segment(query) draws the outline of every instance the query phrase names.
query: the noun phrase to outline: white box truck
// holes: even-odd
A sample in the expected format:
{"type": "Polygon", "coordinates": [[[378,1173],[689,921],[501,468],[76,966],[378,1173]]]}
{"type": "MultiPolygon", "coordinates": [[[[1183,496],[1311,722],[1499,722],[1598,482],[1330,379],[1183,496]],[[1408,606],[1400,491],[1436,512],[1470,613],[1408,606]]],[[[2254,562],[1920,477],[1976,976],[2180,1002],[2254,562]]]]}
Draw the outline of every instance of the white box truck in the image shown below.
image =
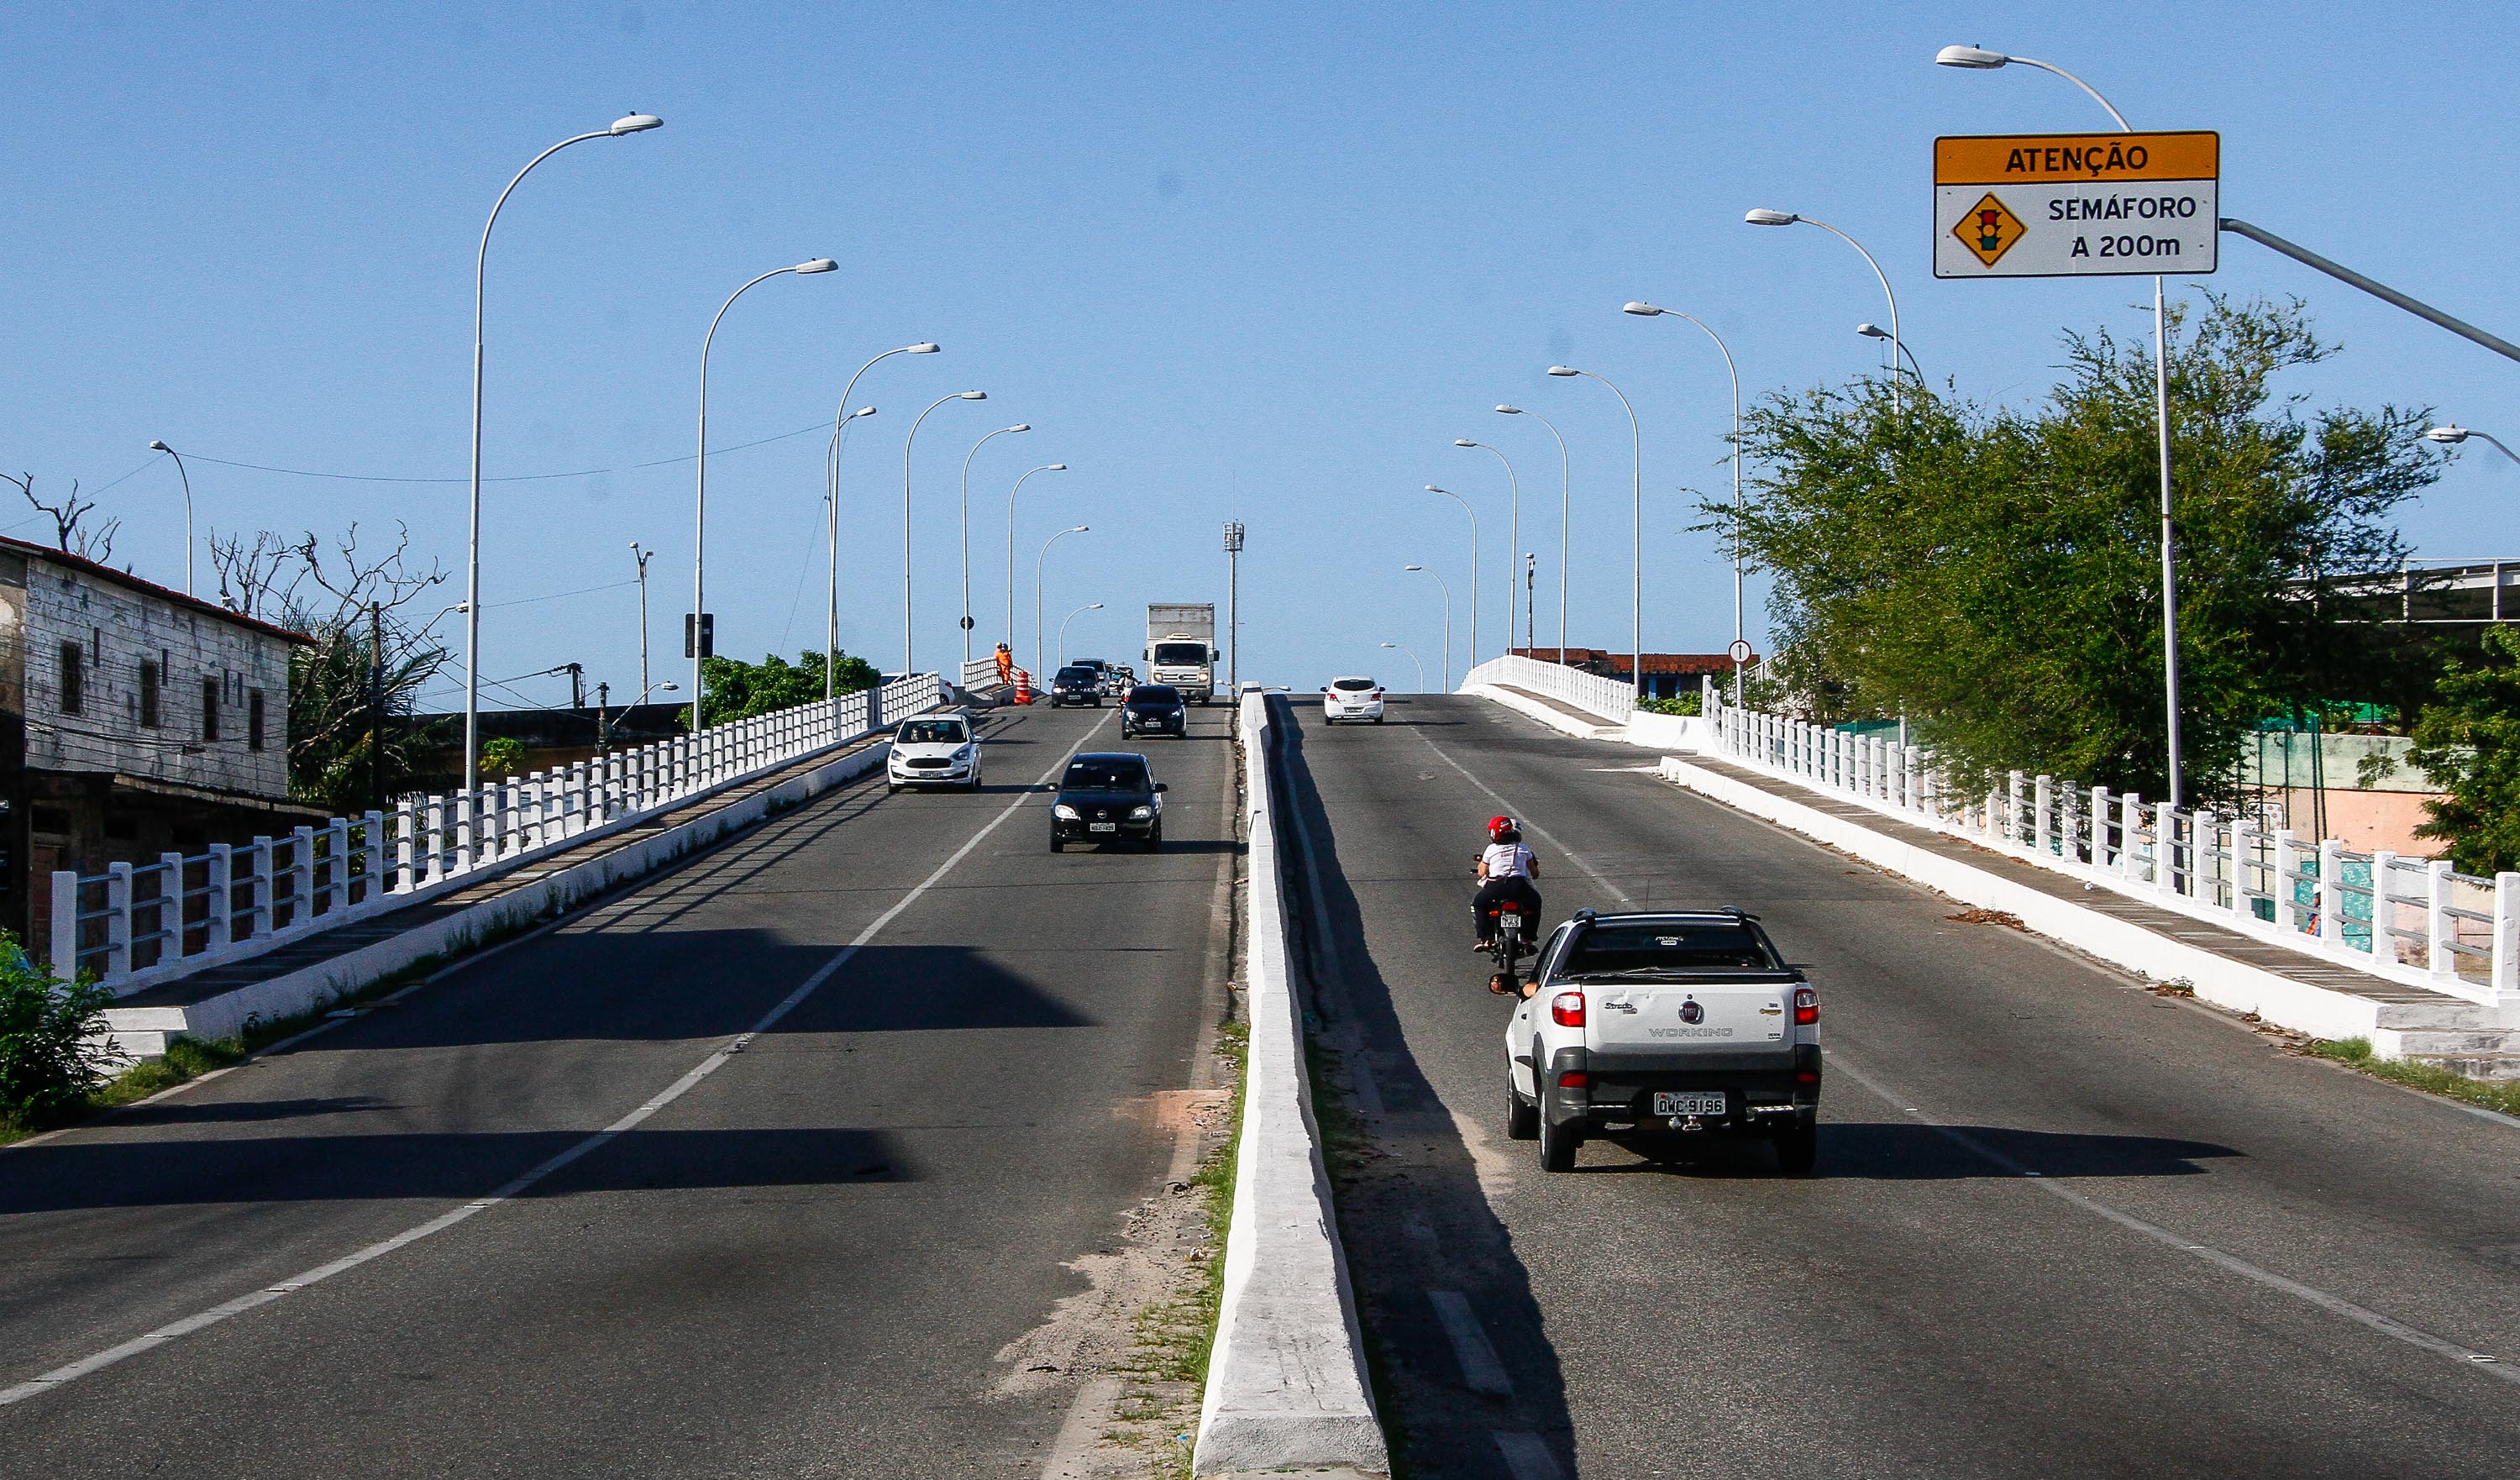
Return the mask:
{"type": "Polygon", "coordinates": [[[1148,609],[1148,638],[1145,652],[1148,685],[1169,685],[1180,690],[1185,699],[1204,705],[1210,702],[1214,684],[1214,668],[1218,653],[1215,648],[1215,607],[1212,604],[1150,604],[1148,609]]]}

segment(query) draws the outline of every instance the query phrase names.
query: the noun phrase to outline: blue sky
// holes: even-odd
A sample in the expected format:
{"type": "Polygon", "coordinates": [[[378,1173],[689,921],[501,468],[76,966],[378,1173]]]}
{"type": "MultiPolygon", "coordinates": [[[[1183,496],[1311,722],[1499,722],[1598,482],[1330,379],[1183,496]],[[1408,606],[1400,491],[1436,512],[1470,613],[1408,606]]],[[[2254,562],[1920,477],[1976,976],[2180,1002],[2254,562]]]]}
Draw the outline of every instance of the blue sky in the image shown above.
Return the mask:
{"type": "MultiPolygon", "coordinates": [[[[2520,336],[2519,209],[2505,135],[2520,22],[2505,7],[2338,5],[1309,6],[1269,9],[642,4],[295,8],[231,5],[20,7],[6,25],[0,464],[57,489],[75,477],[125,522],[115,560],[180,584],[182,511],[171,467],[149,467],[152,436],[191,454],[202,523],[224,530],[411,526],[417,548],[461,570],[464,487],[294,478],[206,462],[460,480],[467,458],[472,261],[481,219],[506,178],[545,145],[637,109],[665,116],[663,131],[580,146],[545,164],[512,201],[491,254],[487,471],[494,476],[608,467],[605,475],[493,485],[484,521],[485,678],[580,661],[621,694],[637,684],[630,539],[657,549],[650,601],[658,666],[673,666],[690,581],[691,481],[692,451],[699,336],[724,294],[767,267],[830,253],[840,273],[763,284],[730,313],[712,360],[711,444],[746,443],[828,421],[847,373],[880,348],[934,337],[946,354],[889,360],[867,377],[844,469],[843,646],[898,662],[902,437],[919,407],[969,386],[992,397],[929,417],[914,464],[921,658],[959,655],[958,475],[973,439],[1018,420],[973,463],[973,588],[983,649],[1003,623],[1006,489],[1038,463],[1019,514],[1019,624],[1029,652],[1032,555],[1052,529],[1090,522],[1051,555],[1050,620],[1088,601],[1072,648],[1130,657],[1146,601],[1224,599],[1220,520],[1245,520],[1243,676],[1311,685],[1341,671],[1404,676],[1383,639],[1439,662],[1440,602],[1408,561],[1443,569],[1457,594],[1456,676],[1467,655],[1467,521],[1422,483],[1459,489],[1481,511],[1485,650],[1499,647],[1509,520],[1503,470],[1454,436],[1495,441],[1523,474],[1523,548],[1542,553],[1543,642],[1553,625],[1557,454],[1544,427],[1487,410],[1508,400],[1552,415],[1574,449],[1573,642],[1628,643],[1629,431],[1606,390],[1541,373],[1562,359],[1617,380],[1644,422],[1648,648],[1714,651],[1730,638],[1730,581],[1688,507],[1726,486],[1722,362],[1687,324],[1621,317],[1633,296],[1697,312],[1728,336],[1750,395],[1861,372],[1879,358],[1851,329],[1885,312],[1862,259],[1822,232],[1742,227],[1742,209],[1767,204],[1831,220],[1881,257],[1925,373],[1985,400],[2031,397],[2049,381],[2061,326],[2146,328],[2142,280],[1938,284],[1929,271],[1929,143],[1937,133],[2085,130],[2102,122],[2090,101],[2051,75],[1935,68],[1938,46],[1969,41],[2075,67],[2141,126],[2222,130],[2225,213],[2246,217],[2511,336],[2520,336]]],[[[822,437],[808,434],[711,458],[711,603],[726,652],[809,647],[820,627],[822,437]]],[[[2317,401],[2428,403],[2462,423],[2520,432],[2520,368],[2244,243],[2227,238],[2217,290],[2301,295],[2345,353],[2293,383],[2317,401]]],[[[2465,456],[2404,521],[2424,554],[2520,557],[2520,471],[2484,449],[2465,456]]],[[[531,701],[565,702],[562,680],[515,685],[531,701]]]]}

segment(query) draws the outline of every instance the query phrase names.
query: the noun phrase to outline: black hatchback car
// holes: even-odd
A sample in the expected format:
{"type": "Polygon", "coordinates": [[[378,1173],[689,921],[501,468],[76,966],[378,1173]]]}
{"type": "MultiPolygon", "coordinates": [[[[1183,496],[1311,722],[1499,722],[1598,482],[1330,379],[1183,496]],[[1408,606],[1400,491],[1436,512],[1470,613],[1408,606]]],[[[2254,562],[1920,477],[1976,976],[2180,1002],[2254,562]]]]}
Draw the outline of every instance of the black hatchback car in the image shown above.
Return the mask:
{"type": "Polygon", "coordinates": [[[1166,733],[1179,738],[1187,738],[1187,709],[1176,687],[1165,685],[1138,685],[1129,691],[1121,710],[1121,731],[1124,738],[1153,733],[1166,733]]]}
{"type": "Polygon", "coordinates": [[[1132,839],[1150,852],[1161,845],[1162,784],[1153,780],[1147,756],[1136,752],[1080,753],[1070,761],[1053,801],[1051,851],[1059,853],[1068,842],[1082,843],[1132,839]]]}
{"type": "Polygon", "coordinates": [[[1052,707],[1061,707],[1071,703],[1088,704],[1100,708],[1102,701],[1099,673],[1093,668],[1080,665],[1068,665],[1058,670],[1049,688],[1052,707]]]}

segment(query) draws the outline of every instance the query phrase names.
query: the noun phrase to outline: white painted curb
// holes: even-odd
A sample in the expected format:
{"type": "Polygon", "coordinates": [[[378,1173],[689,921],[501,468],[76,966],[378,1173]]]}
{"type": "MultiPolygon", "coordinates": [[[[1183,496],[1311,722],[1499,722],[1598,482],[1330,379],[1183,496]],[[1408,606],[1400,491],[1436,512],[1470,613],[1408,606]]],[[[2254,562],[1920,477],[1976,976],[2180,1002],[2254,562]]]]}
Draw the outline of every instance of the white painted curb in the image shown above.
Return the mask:
{"type": "Polygon", "coordinates": [[[1242,698],[1239,719],[1249,821],[1246,1002],[1250,1029],[1234,1203],[1226,1250],[1222,1302],[1193,1458],[1193,1474],[1204,1476],[1297,1467],[1345,1467],[1378,1476],[1389,1472],[1388,1452],[1368,1383],[1360,1328],[1336,1224],[1306,1073],[1303,1020],[1292,991],[1279,880],[1274,797],[1266,756],[1267,698],[1255,694],[1242,698]]]}
{"type": "Polygon", "coordinates": [[[180,1034],[211,1040],[240,1034],[249,1014],[268,1021],[316,1009],[432,957],[456,953],[501,931],[566,909],[876,768],[889,753],[889,740],[878,740],[773,786],[625,846],[547,875],[521,888],[340,956],[183,1008],[108,1009],[108,1027],[137,1057],[163,1051],[163,1038],[180,1034]]]}
{"type": "MultiPolygon", "coordinates": [[[[1776,823],[1978,908],[2009,913],[2031,930],[2159,981],[2186,979],[2198,999],[2234,1011],[2253,1012],[2283,1027],[2323,1038],[2372,1037],[2380,1031],[2382,1009],[2401,1020],[2408,1008],[2290,979],[2005,878],[1668,755],[1658,766],[1663,779],[1738,810],[1776,823]]],[[[2447,1014],[2469,1009],[2464,1003],[2445,997],[2441,1007],[2447,1014]]]]}

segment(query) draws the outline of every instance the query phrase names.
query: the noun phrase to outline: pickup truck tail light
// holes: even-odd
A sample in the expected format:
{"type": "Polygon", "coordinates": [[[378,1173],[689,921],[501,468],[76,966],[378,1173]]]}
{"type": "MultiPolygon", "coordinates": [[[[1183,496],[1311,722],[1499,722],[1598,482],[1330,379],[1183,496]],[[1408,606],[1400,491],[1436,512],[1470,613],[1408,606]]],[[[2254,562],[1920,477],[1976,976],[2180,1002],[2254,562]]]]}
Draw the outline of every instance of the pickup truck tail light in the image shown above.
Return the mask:
{"type": "Polygon", "coordinates": [[[1569,991],[1556,994],[1552,1001],[1551,1009],[1553,1021],[1559,1026],[1580,1027],[1585,1024],[1585,1004],[1583,994],[1579,991],[1569,991]]]}
{"type": "Polygon", "coordinates": [[[1793,1019],[1797,1025],[1812,1025],[1818,1023],[1820,1014],[1815,988],[1802,986],[1795,988],[1793,1019]]]}
{"type": "Polygon", "coordinates": [[[1581,1070],[1569,1070],[1559,1073],[1557,1080],[1557,1087],[1562,1090],[1579,1090],[1589,1088],[1589,1074],[1581,1070]]]}

